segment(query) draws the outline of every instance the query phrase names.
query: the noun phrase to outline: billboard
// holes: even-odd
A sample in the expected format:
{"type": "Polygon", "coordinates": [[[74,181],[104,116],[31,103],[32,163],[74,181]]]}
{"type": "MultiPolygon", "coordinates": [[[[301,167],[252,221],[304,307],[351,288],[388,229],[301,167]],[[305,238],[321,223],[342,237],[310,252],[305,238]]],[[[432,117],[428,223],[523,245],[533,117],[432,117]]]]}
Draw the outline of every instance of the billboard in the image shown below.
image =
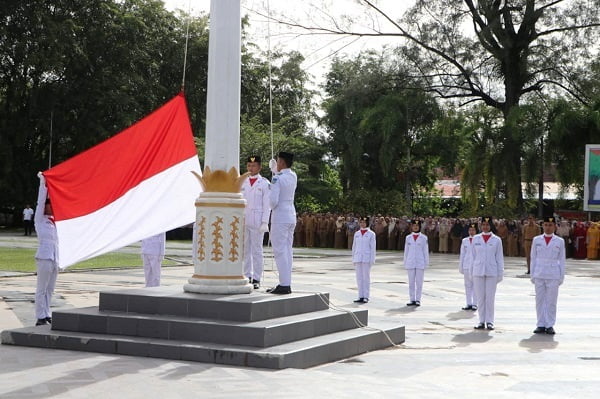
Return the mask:
{"type": "Polygon", "coordinates": [[[600,212],[600,144],[587,144],[585,150],[584,197],[583,207],[584,211],[591,211],[600,212]]]}

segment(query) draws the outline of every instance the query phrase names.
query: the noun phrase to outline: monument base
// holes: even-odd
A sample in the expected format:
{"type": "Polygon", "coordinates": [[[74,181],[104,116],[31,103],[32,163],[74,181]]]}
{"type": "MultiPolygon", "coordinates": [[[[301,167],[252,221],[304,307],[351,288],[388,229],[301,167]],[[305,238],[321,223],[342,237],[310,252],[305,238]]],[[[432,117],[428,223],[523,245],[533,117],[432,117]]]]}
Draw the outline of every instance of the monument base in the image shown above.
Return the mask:
{"type": "Polygon", "coordinates": [[[296,293],[281,296],[255,292],[249,295],[201,295],[182,292],[180,287],[153,287],[100,293],[99,307],[54,310],[52,326],[48,325],[1,331],[2,344],[54,349],[61,349],[223,364],[237,366],[278,369],[287,368],[305,368],[392,346],[405,341],[405,328],[385,320],[376,322],[379,328],[358,328],[368,323],[368,309],[349,308],[346,313],[329,309],[329,295],[325,293],[296,293]]]}
{"type": "Polygon", "coordinates": [[[230,279],[205,279],[192,277],[188,279],[188,284],[184,284],[184,291],[186,292],[204,294],[248,294],[253,291],[253,287],[246,278],[230,279]]]}

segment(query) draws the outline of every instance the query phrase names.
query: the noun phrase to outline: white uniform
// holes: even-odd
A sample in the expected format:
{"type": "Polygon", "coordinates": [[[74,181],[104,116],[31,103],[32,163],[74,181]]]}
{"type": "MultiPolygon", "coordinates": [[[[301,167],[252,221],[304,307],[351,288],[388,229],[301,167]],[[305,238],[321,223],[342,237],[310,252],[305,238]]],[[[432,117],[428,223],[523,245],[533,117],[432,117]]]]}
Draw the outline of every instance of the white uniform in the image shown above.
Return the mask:
{"type": "Polygon", "coordinates": [[[143,263],[146,287],[153,287],[160,286],[161,270],[161,264],[164,258],[166,234],[164,232],[159,234],[143,239],[141,243],[141,252],[143,263]]]}
{"type": "Polygon", "coordinates": [[[486,243],[483,237],[483,233],[474,236],[472,245],[473,257],[473,278],[475,295],[478,302],[477,304],[480,323],[494,324],[495,312],[495,303],[496,285],[503,279],[504,264],[502,242],[500,238],[492,233],[489,234],[490,237],[486,243]]]}
{"type": "Polygon", "coordinates": [[[251,177],[245,180],[241,189],[243,195],[246,200],[244,236],[244,276],[254,280],[260,281],[263,271],[263,246],[264,232],[259,231],[261,224],[268,224],[270,215],[269,180],[257,174],[255,184],[250,184],[251,177]]]}
{"type": "Polygon", "coordinates": [[[473,237],[465,237],[462,241],[459,260],[459,270],[462,275],[463,273],[467,307],[477,305],[476,295],[474,294],[473,281],[473,253],[472,246],[473,237]]]}
{"type": "Polygon", "coordinates": [[[34,209],[33,211],[29,206],[23,210],[23,219],[24,225],[25,235],[31,235],[33,224],[34,209]]]}
{"type": "Polygon", "coordinates": [[[565,244],[562,238],[552,234],[548,243],[544,240],[545,235],[539,235],[534,238],[532,242],[531,255],[531,281],[535,284],[536,300],[537,326],[546,328],[553,327],[556,321],[557,301],[559,286],[563,283],[565,274],[565,244]]]}
{"type": "Polygon", "coordinates": [[[424,269],[429,265],[429,253],[428,240],[427,236],[421,233],[411,233],[406,236],[404,254],[404,266],[407,270],[409,281],[409,296],[411,302],[421,302],[422,289],[424,277],[424,269]],[[416,240],[413,236],[417,236],[416,240]]]}
{"type": "Polygon", "coordinates": [[[42,176],[40,183],[34,221],[39,244],[35,257],[37,269],[37,281],[35,297],[35,311],[37,319],[43,319],[51,317],[50,307],[53,293],[55,288],[58,272],[58,241],[56,228],[53,217],[44,214],[45,204],[47,196],[47,189],[45,184],[45,180],[42,176]]]}
{"type": "Polygon", "coordinates": [[[292,249],[294,228],[296,224],[296,213],[294,205],[294,197],[297,184],[297,176],[291,169],[287,168],[282,170],[277,174],[273,178],[270,191],[270,203],[272,211],[271,220],[271,229],[270,236],[272,244],[273,252],[279,276],[279,281],[281,286],[291,286],[292,261],[293,257],[292,249]]]}
{"type": "Polygon", "coordinates": [[[352,261],[355,267],[359,298],[369,299],[370,295],[370,274],[371,266],[375,263],[376,249],[376,236],[374,232],[367,228],[363,234],[361,230],[354,232],[352,248],[352,261]]]}

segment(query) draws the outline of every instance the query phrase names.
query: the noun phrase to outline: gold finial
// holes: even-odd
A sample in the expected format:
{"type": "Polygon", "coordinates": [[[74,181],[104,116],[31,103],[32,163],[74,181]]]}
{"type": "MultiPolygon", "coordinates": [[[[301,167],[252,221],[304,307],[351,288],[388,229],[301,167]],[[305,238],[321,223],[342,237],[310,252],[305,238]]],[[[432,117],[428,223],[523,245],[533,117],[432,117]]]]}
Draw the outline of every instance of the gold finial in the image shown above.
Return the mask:
{"type": "Polygon", "coordinates": [[[241,192],[241,187],[244,180],[249,174],[249,172],[240,175],[235,167],[233,167],[227,172],[220,170],[212,171],[209,166],[205,166],[204,171],[202,176],[192,170],[192,172],[199,181],[202,187],[204,192],[222,192],[237,193],[241,192]]]}

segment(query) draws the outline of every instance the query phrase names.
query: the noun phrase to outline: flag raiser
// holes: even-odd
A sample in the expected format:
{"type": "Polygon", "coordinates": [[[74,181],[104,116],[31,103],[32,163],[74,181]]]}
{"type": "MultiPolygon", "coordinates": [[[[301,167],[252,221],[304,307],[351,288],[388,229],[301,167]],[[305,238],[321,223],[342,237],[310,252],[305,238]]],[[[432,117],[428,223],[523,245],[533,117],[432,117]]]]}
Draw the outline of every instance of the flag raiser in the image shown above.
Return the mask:
{"type": "Polygon", "coordinates": [[[119,248],[153,235],[195,222],[195,200],[202,189],[190,171],[201,172],[184,95],[180,93],[161,107],[133,125],[105,141],[44,172],[53,209],[58,239],[58,263],[60,268],[65,268],[75,263],[119,248]]]}

